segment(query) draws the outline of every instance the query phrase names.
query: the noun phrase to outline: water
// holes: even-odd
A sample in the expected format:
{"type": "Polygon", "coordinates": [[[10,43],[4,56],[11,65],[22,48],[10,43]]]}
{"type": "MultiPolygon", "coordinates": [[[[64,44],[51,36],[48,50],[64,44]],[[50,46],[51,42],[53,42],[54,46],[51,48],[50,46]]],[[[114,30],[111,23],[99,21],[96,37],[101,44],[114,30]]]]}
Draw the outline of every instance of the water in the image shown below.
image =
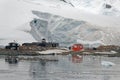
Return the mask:
{"type": "Polygon", "coordinates": [[[49,60],[48,62],[42,61],[27,61],[23,60],[21,61],[17,64],[9,64],[6,62],[5,61],[3,57],[0,58],[0,80],[120,80],[120,58],[115,57],[111,57],[91,56],[87,56],[79,57],[69,55],[67,56],[58,56],[56,57],[60,60],[55,62],[54,61],[50,62],[49,60]],[[115,63],[115,65],[114,66],[106,67],[101,65],[101,61],[105,60],[103,61],[109,61],[115,63]]]}

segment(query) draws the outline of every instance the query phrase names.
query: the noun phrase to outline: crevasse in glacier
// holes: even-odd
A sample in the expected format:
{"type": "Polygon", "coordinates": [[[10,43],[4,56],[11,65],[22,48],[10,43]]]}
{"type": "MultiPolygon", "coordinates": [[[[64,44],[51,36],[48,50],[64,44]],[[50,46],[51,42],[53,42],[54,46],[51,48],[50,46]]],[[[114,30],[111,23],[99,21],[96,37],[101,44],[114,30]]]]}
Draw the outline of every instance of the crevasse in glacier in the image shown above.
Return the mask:
{"type": "Polygon", "coordinates": [[[79,21],[72,19],[63,17],[56,15],[51,14],[49,13],[45,13],[37,11],[32,11],[35,16],[36,14],[37,18],[34,18],[30,23],[31,29],[31,33],[36,40],[39,41],[43,38],[45,38],[49,41],[55,42],[59,42],[62,46],[63,44],[66,45],[70,45],[74,43],[91,44],[111,44],[118,45],[120,44],[119,39],[120,41],[120,37],[119,32],[112,30],[114,29],[103,27],[105,28],[89,24],[88,22],[83,21],[79,21]]]}

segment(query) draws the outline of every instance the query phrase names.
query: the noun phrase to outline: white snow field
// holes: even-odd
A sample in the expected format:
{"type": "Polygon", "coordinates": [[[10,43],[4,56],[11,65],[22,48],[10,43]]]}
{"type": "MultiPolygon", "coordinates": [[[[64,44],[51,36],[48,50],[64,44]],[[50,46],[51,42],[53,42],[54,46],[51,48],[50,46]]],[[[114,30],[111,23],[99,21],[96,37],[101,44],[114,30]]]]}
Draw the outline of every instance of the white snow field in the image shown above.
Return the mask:
{"type": "Polygon", "coordinates": [[[49,41],[59,42],[62,44],[71,45],[69,44],[77,43],[98,44],[109,44],[120,45],[120,17],[120,4],[119,6],[120,1],[118,0],[67,0],[0,0],[0,45],[5,45],[9,42],[15,40],[20,43],[27,42],[41,41],[41,38],[45,38],[49,41]]]}

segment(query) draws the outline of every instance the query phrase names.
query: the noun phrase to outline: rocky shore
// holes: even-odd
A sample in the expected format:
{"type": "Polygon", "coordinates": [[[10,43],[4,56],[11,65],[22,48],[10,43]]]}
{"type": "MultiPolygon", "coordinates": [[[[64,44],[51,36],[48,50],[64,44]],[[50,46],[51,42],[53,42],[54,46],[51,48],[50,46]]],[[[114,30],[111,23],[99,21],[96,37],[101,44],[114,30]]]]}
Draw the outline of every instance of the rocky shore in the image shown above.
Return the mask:
{"type": "Polygon", "coordinates": [[[75,44],[71,46],[67,47],[61,47],[60,48],[59,43],[48,42],[47,43],[45,39],[42,39],[42,42],[36,42],[28,43],[24,43],[21,45],[17,44],[19,43],[13,42],[9,43],[3,50],[1,47],[0,51],[0,55],[20,55],[31,56],[46,55],[66,55],[70,54],[75,55],[73,54],[86,55],[92,55],[97,56],[97,55],[101,56],[99,55],[103,56],[102,55],[113,57],[120,57],[120,46],[112,45],[101,45],[98,47],[86,47],[81,44],[75,44]]]}
{"type": "Polygon", "coordinates": [[[15,55],[19,56],[17,55],[31,56],[47,55],[56,55],[54,54],[59,55],[66,55],[70,54],[74,55],[72,54],[86,55],[102,56],[115,57],[120,57],[120,51],[114,51],[110,50],[112,51],[108,51],[94,50],[90,50],[78,51],[74,52],[76,51],[72,51],[65,49],[53,49],[41,51],[26,51],[16,50],[12,50],[0,49],[0,55],[15,55]]]}

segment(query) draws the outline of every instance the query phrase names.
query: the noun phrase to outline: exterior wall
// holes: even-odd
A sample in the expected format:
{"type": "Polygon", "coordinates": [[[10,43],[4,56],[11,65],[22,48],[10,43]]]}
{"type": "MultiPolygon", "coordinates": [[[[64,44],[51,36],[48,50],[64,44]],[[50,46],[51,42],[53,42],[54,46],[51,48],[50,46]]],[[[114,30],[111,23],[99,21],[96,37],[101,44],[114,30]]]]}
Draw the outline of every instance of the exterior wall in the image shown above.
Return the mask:
{"type": "Polygon", "coordinates": [[[82,51],[83,49],[83,45],[81,44],[74,44],[71,49],[73,50],[71,51],[82,51]]]}
{"type": "Polygon", "coordinates": [[[19,44],[17,43],[8,43],[10,44],[6,46],[5,49],[18,50],[19,48],[19,44]]]}
{"type": "Polygon", "coordinates": [[[48,47],[58,47],[60,45],[58,43],[54,43],[50,42],[46,43],[39,43],[36,42],[32,43],[23,43],[22,46],[35,46],[48,47]]]}

